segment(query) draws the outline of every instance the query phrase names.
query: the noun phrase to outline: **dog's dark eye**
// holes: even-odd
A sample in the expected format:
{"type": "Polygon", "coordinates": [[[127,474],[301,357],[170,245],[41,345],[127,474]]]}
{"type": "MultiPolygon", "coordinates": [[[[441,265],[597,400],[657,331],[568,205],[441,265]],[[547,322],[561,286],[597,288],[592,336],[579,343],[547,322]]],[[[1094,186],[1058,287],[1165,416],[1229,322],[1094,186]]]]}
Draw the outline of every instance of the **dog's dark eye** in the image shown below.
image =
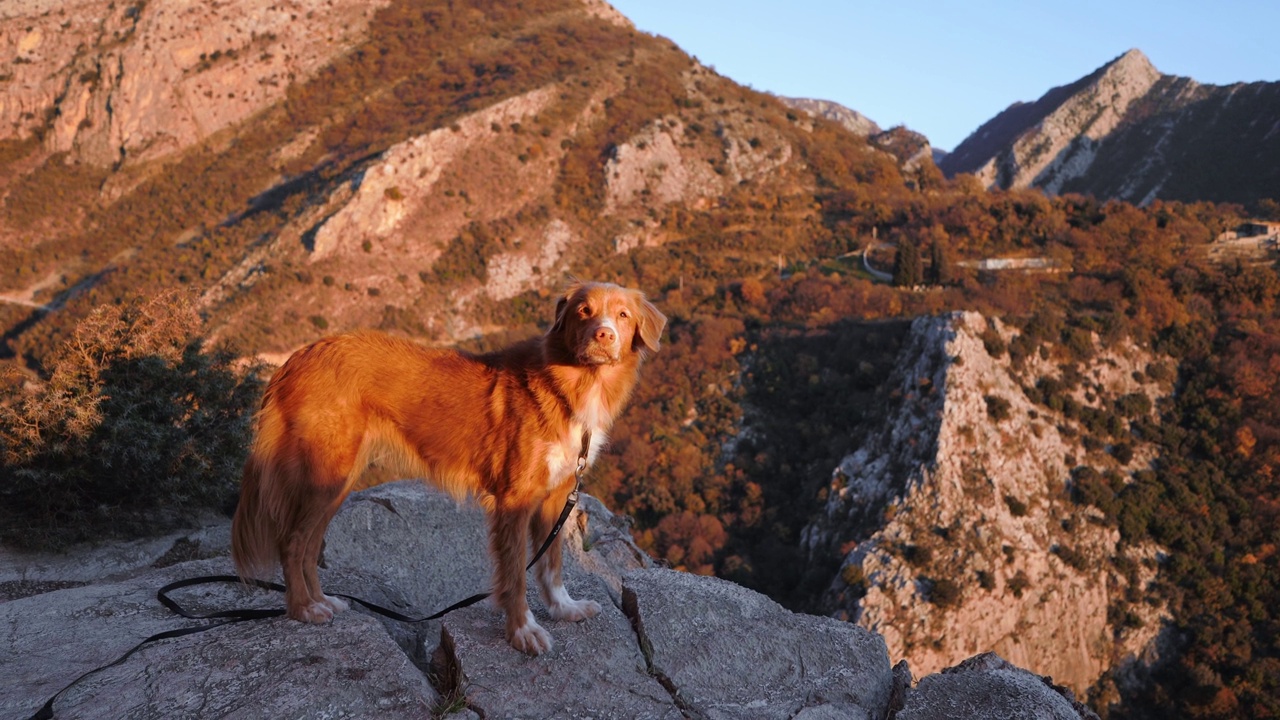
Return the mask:
{"type": "Polygon", "coordinates": [[[578,312],[580,316],[586,318],[591,316],[591,307],[587,305],[583,305],[578,308],[578,312]]]}
{"type": "Polygon", "coordinates": [[[619,318],[625,319],[630,317],[630,313],[626,310],[624,310],[619,313],[619,318]]]}

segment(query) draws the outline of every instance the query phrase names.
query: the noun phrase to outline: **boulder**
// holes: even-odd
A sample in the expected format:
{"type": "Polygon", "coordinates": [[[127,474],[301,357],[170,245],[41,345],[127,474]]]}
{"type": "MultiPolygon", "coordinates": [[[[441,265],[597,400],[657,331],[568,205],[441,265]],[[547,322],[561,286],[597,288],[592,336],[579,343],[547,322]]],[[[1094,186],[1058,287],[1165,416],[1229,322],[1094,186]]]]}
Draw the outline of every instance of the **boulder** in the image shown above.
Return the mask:
{"type": "Polygon", "coordinates": [[[624,611],[630,617],[654,675],[672,690],[681,706],[696,715],[712,718],[791,718],[802,714],[806,717],[880,718],[885,715],[894,680],[883,638],[862,628],[828,618],[791,613],[764,596],[723,580],[658,569],[630,572],[624,579],[624,611]]]}
{"type": "Polygon", "coordinates": [[[956,718],[1004,718],[1008,720],[1098,720],[1098,716],[1076,700],[1070,690],[1053,684],[1050,678],[1039,676],[1010,664],[994,653],[988,652],[969,658],[956,666],[926,677],[908,694],[905,705],[895,716],[895,720],[950,720],[956,718]]]}
{"type": "MultiPolygon", "coordinates": [[[[118,664],[90,674],[61,693],[53,707],[57,718],[198,718],[232,716],[248,718],[307,718],[330,716],[424,717],[437,702],[437,693],[375,620],[361,613],[344,613],[327,626],[314,626],[278,618],[233,624],[192,635],[149,643],[118,664]]],[[[156,589],[174,579],[232,572],[228,559],[188,562],[121,582],[66,589],[0,604],[0,631],[5,639],[0,654],[0,717],[29,717],[51,697],[86,673],[114,662],[143,639],[155,633],[202,624],[175,616],[155,599],[156,589]]],[[[173,597],[194,612],[280,605],[280,596],[235,583],[220,583],[176,592],[173,597]]],[[[368,578],[352,578],[352,584],[366,584],[368,578]]],[[[388,602],[387,593],[379,592],[379,601],[388,602]]]]}
{"type": "Polygon", "coordinates": [[[551,651],[534,659],[512,650],[506,642],[501,612],[487,604],[456,612],[444,618],[442,636],[433,667],[437,676],[451,680],[439,689],[446,696],[464,697],[467,706],[485,717],[520,718],[684,718],[678,702],[649,671],[629,620],[611,600],[605,583],[591,575],[572,573],[565,582],[572,596],[594,599],[602,605],[602,614],[579,623],[549,620],[541,602],[531,593],[529,605],[541,624],[552,634],[555,644],[551,651]]]}

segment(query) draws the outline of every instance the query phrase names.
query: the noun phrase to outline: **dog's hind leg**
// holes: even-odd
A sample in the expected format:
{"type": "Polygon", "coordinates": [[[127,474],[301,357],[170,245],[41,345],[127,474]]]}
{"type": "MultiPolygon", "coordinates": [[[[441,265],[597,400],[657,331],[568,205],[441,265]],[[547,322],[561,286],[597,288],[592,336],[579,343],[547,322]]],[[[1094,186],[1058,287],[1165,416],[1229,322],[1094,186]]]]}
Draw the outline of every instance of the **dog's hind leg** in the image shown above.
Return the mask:
{"type": "MultiPolygon", "coordinates": [[[[534,566],[535,575],[543,598],[547,605],[549,613],[555,619],[577,622],[597,615],[601,609],[600,603],[590,600],[574,600],[568,593],[563,584],[562,577],[563,549],[563,534],[560,534],[534,566]]],[[[546,497],[537,511],[532,515],[530,523],[531,536],[535,549],[541,546],[559,518],[573,484],[570,479],[546,497]]]]}
{"type": "Polygon", "coordinates": [[[280,554],[286,588],[286,604],[289,617],[307,622],[322,623],[331,620],[335,612],[346,609],[346,602],[324,595],[319,582],[317,566],[320,550],[328,524],[340,506],[348,488],[347,479],[351,471],[351,462],[326,463],[324,457],[317,457],[313,454],[306,465],[306,478],[294,489],[292,522],[287,524],[287,531],[280,541],[280,554]]]}
{"type": "Polygon", "coordinates": [[[311,595],[309,576],[315,573],[315,562],[307,553],[310,538],[319,519],[311,509],[300,509],[297,523],[280,541],[280,556],[286,589],[285,596],[287,613],[290,618],[311,623],[323,623],[332,619],[333,611],[326,603],[313,601],[311,595]]]}
{"type": "Polygon", "coordinates": [[[347,610],[349,606],[345,600],[324,594],[321,588],[318,575],[318,563],[327,527],[341,505],[342,500],[346,493],[342,493],[331,505],[318,523],[316,523],[307,541],[305,552],[306,562],[302,563],[308,595],[313,605],[322,604],[328,607],[333,614],[347,610]]]}

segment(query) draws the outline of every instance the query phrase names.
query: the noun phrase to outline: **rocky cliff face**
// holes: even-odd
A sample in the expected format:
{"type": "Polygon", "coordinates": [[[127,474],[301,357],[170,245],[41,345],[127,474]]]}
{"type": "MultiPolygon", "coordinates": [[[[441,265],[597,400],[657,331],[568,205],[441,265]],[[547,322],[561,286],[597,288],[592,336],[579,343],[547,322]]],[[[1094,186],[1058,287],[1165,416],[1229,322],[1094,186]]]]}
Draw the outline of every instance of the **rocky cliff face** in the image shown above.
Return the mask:
{"type": "Polygon", "coordinates": [[[1275,169],[1280,155],[1280,130],[1274,121],[1280,106],[1280,82],[1216,86],[1202,85],[1190,79],[1161,74],[1139,50],[1131,50],[1084,78],[1048,92],[1034,103],[1017,103],[980,127],[939,164],[946,174],[973,173],[989,186],[1005,188],[1037,187],[1053,194],[1076,192],[1146,204],[1158,199],[1250,202],[1280,194],[1280,171],[1275,169]]]}
{"type": "Polygon", "coordinates": [[[945,160],[943,169],[949,173],[972,172],[989,186],[1009,187],[1041,187],[1051,193],[1060,192],[1064,182],[1082,175],[1096,156],[1098,145],[1117,128],[1132,104],[1145,96],[1161,76],[1140,51],[1131,50],[1087,77],[1070,85],[1054,89],[1033,104],[1016,104],[986,124],[959,145],[945,160]]]}
{"type": "Polygon", "coordinates": [[[0,9],[0,56],[13,59],[0,79],[0,139],[42,138],[47,151],[69,153],[72,160],[107,166],[157,159],[185,149],[281,100],[292,82],[308,78],[335,57],[351,49],[362,36],[373,13],[387,1],[241,0],[220,3],[180,2],[173,3],[17,0],[0,9]]]}
{"type": "Polygon", "coordinates": [[[936,162],[946,154],[933,149],[925,136],[902,126],[884,130],[875,122],[858,112],[835,102],[815,99],[781,97],[782,101],[789,106],[807,113],[836,123],[855,134],[867,138],[872,145],[892,155],[907,172],[917,170],[926,159],[936,162]]]}
{"type": "Polygon", "coordinates": [[[1143,374],[1154,358],[1128,344],[1100,351],[1078,366],[1079,382],[1060,386],[1064,369],[1036,353],[1016,363],[990,352],[1015,336],[1012,329],[974,313],[916,320],[893,379],[886,418],[835,471],[824,516],[805,529],[805,543],[814,550],[839,547],[847,556],[827,598],[833,613],[884,634],[893,658],[905,658],[924,672],[933,672],[988,649],[1083,693],[1109,668],[1144,654],[1158,634],[1164,610],[1156,601],[1141,602],[1157,567],[1158,548],[1125,546],[1096,508],[1072,502],[1073,471],[1083,465],[1125,475],[1143,470],[1153,456],[1139,441],[1130,451],[1109,455],[1086,424],[1103,422],[1102,415],[1082,412],[1069,419],[1059,410],[1066,401],[1103,412],[1122,396],[1142,414],[1168,389],[1143,374]]]}
{"type": "MultiPolygon", "coordinates": [[[[230,572],[225,521],[192,539],[177,537],[173,550],[153,559],[139,543],[113,558],[133,558],[134,566],[104,577],[66,560],[50,565],[41,557],[0,554],[0,589],[10,589],[9,577],[44,580],[46,592],[13,599],[0,595],[5,681],[0,687],[0,713],[25,718],[70,682],[52,705],[57,717],[199,718],[212,716],[299,717],[834,718],[944,720],[961,707],[978,720],[1024,715],[1069,720],[1097,718],[1062,688],[991,655],[974,658],[943,676],[923,679],[917,692],[905,663],[891,670],[883,639],[859,627],[826,618],[793,614],[760,595],[724,581],[654,568],[630,540],[625,524],[587,495],[566,530],[566,585],[575,595],[600,601],[602,614],[583,623],[549,622],[557,644],[552,651],[532,659],[507,646],[496,609],[482,604],[454,612],[437,621],[404,625],[353,609],[318,627],[279,618],[242,623],[151,644],[114,665],[76,681],[81,674],[109,663],[149,634],[194,625],[169,613],[155,599],[156,588],[175,579],[230,572]],[[174,555],[190,557],[193,550],[207,559],[173,563],[174,555]],[[70,576],[77,587],[48,591],[70,576]]],[[[345,592],[410,615],[423,615],[488,584],[484,515],[410,481],[352,494],[327,534],[323,578],[330,592],[345,592]]],[[[194,612],[279,605],[279,597],[231,582],[174,592],[173,598],[194,612]]],[[[534,613],[545,614],[537,599],[530,599],[534,613]]]]}
{"type": "Polygon", "coordinates": [[[781,100],[788,105],[817,117],[821,117],[838,123],[853,133],[864,136],[870,136],[882,132],[880,126],[868,117],[856,111],[835,102],[824,100],[805,98],[790,98],[782,97],[781,100]]]}

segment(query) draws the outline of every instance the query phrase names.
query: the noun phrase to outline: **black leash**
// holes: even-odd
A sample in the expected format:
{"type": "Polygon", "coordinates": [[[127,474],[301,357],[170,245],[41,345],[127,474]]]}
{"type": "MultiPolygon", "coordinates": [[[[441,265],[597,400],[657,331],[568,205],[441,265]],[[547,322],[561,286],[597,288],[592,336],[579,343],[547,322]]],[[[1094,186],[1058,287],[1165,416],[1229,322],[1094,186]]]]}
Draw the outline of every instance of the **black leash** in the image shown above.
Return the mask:
{"type": "MultiPolygon", "coordinates": [[[[241,608],[198,614],[189,611],[169,596],[170,592],[188,587],[222,582],[253,585],[259,588],[283,593],[286,588],[282,584],[255,579],[243,579],[236,575],[211,575],[178,580],[165,585],[157,591],[157,600],[172,612],[186,618],[200,620],[221,620],[213,623],[164,631],[147,637],[111,663],[83,673],[53,696],[29,720],[53,720],[53,704],[59,696],[88,676],[122,663],[140,649],[153,642],[199,633],[230,624],[282,616],[286,614],[286,608],[241,608]]],[[[545,540],[526,567],[526,573],[544,555],[558,536],[578,500],[590,448],[591,434],[587,429],[582,435],[582,445],[575,471],[575,484],[558,519],[545,540]]],[[[426,617],[414,618],[351,595],[334,592],[334,596],[358,603],[373,612],[399,622],[419,623],[437,619],[456,610],[473,605],[491,596],[491,591],[470,596],[426,617]]]]}

